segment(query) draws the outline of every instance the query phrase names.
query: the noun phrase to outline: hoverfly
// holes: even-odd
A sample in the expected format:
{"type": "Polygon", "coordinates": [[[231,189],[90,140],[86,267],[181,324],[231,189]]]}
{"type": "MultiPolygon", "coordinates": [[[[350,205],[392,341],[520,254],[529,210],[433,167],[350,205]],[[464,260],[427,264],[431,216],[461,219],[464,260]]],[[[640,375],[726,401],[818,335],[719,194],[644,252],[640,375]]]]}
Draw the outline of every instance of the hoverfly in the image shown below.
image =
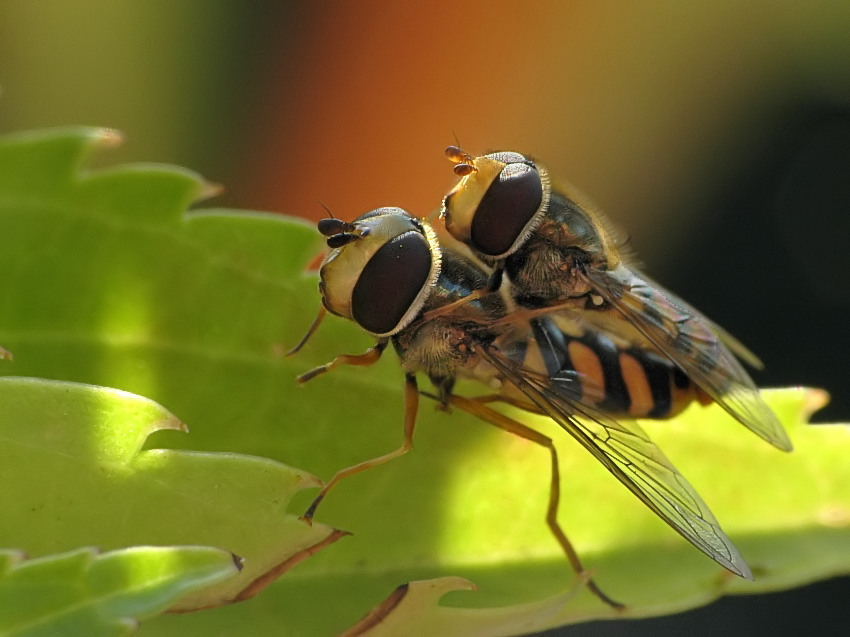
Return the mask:
{"type": "Polygon", "coordinates": [[[13,357],[12,353],[5,349],[1,347],[0,348],[0,360],[6,359],[7,360],[11,360],[13,357]]]}
{"type": "MultiPolygon", "coordinates": [[[[470,299],[469,295],[486,285],[491,274],[450,250],[441,247],[429,225],[398,208],[380,208],[347,223],[337,219],[321,219],[319,229],[331,250],[321,265],[319,286],[323,308],[293,353],[302,347],[328,312],[350,319],[376,338],[377,343],[361,355],[343,355],[298,377],[302,383],[341,365],[369,365],[377,361],[390,341],[397,350],[405,376],[405,410],[403,443],[397,450],[338,471],[324,486],[302,518],[311,520],[320,502],[340,480],[403,455],[411,449],[418,406],[417,372],[424,372],[436,388],[436,398],[442,405],[458,407],[501,429],[545,447],[550,452],[552,476],[546,522],[577,573],[585,572],[578,555],[557,522],[560,483],[557,453],[551,439],[489,407],[488,402],[499,401],[551,417],[650,508],[690,542],[728,570],[750,579],[750,571],[701,498],[636,424],[617,422],[611,414],[629,415],[629,408],[614,386],[603,386],[591,371],[582,372],[582,359],[612,360],[616,365],[639,365],[660,384],[665,375],[672,399],[665,414],[650,413],[658,405],[647,395],[646,412],[634,415],[670,416],[698,396],[698,389],[666,358],[599,331],[588,332],[579,324],[571,324],[568,315],[556,314],[513,319],[509,300],[496,293],[470,299]],[[457,377],[470,377],[497,389],[495,394],[470,398],[452,393],[457,377]]],[[[607,604],[620,607],[589,580],[588,587],[607,604]]]]}
{"type": "Polygon", "coordinates": [[[761,398],[756,387],[733,353],[755,367],[762,366],[753,354],[709,319],[629,265],[624,259],[603,216],[582,205],[574,192],[553,188],[547,170],[517,152],[500,152],[474,157],[451,145],[445,150],[460,180],[444,198],[441,212],[447,231],[495,269],[486,290],[493,291],[500,285],[503,272],[509,279],[514,300],[521,306],[532,310],[560,308],[591,329],[598,329],[618,335],[641,348],[655,350],[676,364],[704,393],[754,433],[781,450],[790,451],[792,446],[780,423],[761,398]]]}

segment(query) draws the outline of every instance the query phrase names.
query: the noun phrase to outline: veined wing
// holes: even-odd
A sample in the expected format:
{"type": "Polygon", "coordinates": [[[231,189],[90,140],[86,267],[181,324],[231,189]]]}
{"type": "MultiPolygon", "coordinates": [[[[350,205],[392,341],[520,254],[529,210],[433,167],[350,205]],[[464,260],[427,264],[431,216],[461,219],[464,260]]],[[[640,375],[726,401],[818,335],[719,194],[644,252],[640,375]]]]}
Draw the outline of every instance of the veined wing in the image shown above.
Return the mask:
{"type": "Polygon", "coordinates": [[[724,342],[742,356],[754,362],[759,361],[733,338],[717,331],[713,323],[683,301],[660,287],[649,282],[624,265],[610,272],[590,270],[581,274],[597,294],[615,309],[665,355],[676,364],[709,396],[746,427],[771,444],[785,452],[793,448],[784,430],[774,414],[761,398],[754,383],[724,342]]]}
{"type": "Polygon", "coordinates": [[[721,342],[737,357],[754,369],[761,370],[765,367],[759,358],[736,338],[716,323],[693,308],[686,302],[641,272],[638,277],[633,269],[631,274],[643,280],[646,285],[661,293],[672,303],[682,308],[686,308],[693,313],[718,336],[721,342]]]}
{"type": "Polygon", "coordinates": [[[719,525],[708,507],[693,488],[636,423],[625,424],[615,421],[592,406],[575,399],[575,376],[549,378],[522,366],[506,357],[498,349],[480,345],[475,351],[508,381],[514,385],[542,412],[550,417],[569,433],[647,506],[690,542],[718,563],[739,576],[752,580],[751,573],[746,563],[719,525]]]}

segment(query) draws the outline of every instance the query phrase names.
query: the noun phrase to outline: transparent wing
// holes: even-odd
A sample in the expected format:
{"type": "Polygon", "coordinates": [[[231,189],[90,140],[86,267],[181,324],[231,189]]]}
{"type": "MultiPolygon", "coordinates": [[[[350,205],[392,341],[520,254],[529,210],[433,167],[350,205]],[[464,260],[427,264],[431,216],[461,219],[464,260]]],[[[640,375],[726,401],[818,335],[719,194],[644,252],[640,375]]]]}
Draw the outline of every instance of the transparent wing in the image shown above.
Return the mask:
{"type": "Polygon", "coordinates": [[[483,346],[476,347],[477,353],[499,371],[504,378],[515,386],[543,413],[550,417],[569,433],[647,506],[690,542],[718,563],[741,577],[752,579],[749,568],[737,550],[722,530],[708,507],[692,487],[636,423],[625,424],[615,421],[592,406],[575,399],[575,377],[549,378],[520,365],[495,348],[483,346]]]}
{"type": "Polygon", "coordinates": [[[625,266],[609,272],[591,270],[581,274],[594,291],[613,307],[667,357],[678,365],[693,382],[741,423],[762,438],[781,450],[790,451],[793,447],[784,430],[774,414],[761,398],[756,386],[729,349],[732,349],[746,360],[758,364],[758,359],[739,343],[682,300],[640,276],[625,266]]]}
{"type": "Polygon", "coordinates": [[[711,329],[719,338],[722,343],[736,356],[755,369],[763,370],[764,366],[760,359],[736,338],[720,326],[693,308],[686,302],[676,295],[670,292],[653,280],[642,273],[637,275],[633,269],[631,275],[641,280],[651,288],[663,295],[674,304],[689,311],[711,329]]]}

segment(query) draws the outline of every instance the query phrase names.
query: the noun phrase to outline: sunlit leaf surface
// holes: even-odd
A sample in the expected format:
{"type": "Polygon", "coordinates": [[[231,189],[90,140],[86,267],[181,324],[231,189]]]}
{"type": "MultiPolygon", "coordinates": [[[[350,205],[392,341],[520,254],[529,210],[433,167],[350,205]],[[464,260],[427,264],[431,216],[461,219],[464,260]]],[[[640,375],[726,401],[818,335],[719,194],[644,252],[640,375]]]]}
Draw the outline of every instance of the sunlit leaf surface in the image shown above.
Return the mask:
{"type": "MultiPolygon", "coordinates": [[[[319,306],[315,277],[303,268],[321,249],[318,233],[304,223],[266,214],[213,210],[183,211],[205,188],[192,173],[167,167],[124,167],[88,174],[79,170],[80,159],[104,137],[95,130],[64,131],[9,138],[0,145],[0,287],[6,301],[0,308],[0,342],[15,354],[14,362],[0,361],[4,373],[81,381],[136,392],[159,402],[192,426],[191,437],[166,431],[153,434],[146,445],[261,455],[327,478],[338,469],[395,448],[401,440],[401,373],[391,351],[374,368],[342,369],[297,388],[294,376],[342,352],[357,353],[371,341],[343,319],[330,318],[297,357],[282,356],[302,336],[319,306]]],[[[546,452],[458,413],[437,413],[425,401],[413,454],[340,484],[318,511],[317,520],[354,533],[299,565],[262,594],[245,603],[189,615],[160,617],[142,627],[147,634],[257,633],[334,634],[353,626],[404,583],[438,577],[463,577],[478,588],[449,593],[439,601],[452,607],[504,608],[467,611],[455,634],[512,634],[614,613],[584,591],[565,601],[576,581],[543,523],[548,477],[546,452]]],[[[561,521],[602,588],[629,606],[625,616],[660,614],[698,605],[725,592],[775,590],[850,570],[848,435],[845,427],[807,427],[805,414],[820,395],[803,389],[766,394],[797,447],[791,455],[770,448],[718,410],[694,408],[673,422],[646,424],[646,430],[702,495],[755,571],[756,583],[733,580],[652,515],[569,438],[543,419],[518,416],[557,438],[562,458],[563,498],[561,521]]],[[[434,603],[450,586],[435,584],[428,589],[430,603],[397,606],[418,609],[404,621],[410,626],[432,626],[434,603]]],[[[304,493],[288,510],[298,514],[310,500],[304,493]]]]}
{"type": "Polygon", "coordinates": [[[324,525],[307,526],[285,510],[296,491],[317,484],[313,477],[268,459],[234,454],[157,449],[139,451],[153,431],[185,428],[174,416],[150,400],[121,391],[72,383],[13,377],[0,378],[0,514],[0,546],[22,550],[33,558],[85,546],[96,546],[102,550],[143,545],[199,545],[220,548],[241,562],[241,572],[215,586],[180,601],[174,609],[187,610],[227,603],[253,593],[288,564],[296,563],[313,549],[338,537],[324,525]]]}
{"type": "Polygon", "coordinates": [[[208,587],[235,574],[239,568],[231,555],[224,551],[201,547],[136,547],[98,555],[95,550],[85,548],[26,561],[22,554],[12,551],[0,551],[0,632],[5,635],[123,635],[132,631],[139,620],[167,609],[188,593],[208,587]]]}

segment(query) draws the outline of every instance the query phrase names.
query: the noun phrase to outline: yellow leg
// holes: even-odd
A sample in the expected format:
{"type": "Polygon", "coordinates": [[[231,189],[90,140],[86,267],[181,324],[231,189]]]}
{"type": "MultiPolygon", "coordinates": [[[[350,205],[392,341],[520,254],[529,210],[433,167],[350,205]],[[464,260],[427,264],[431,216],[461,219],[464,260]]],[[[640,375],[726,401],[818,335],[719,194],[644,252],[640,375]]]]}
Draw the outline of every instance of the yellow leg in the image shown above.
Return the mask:
{"type": "Polygon", "coordinates": [[[473,400],[479,403],[484,403],[501,402],[532,413],[541,414],[545,413],[533,403],[510,396],[497,394],[487,394],[489,395],[476,396],[473,400]]]}
{"type": "Polygon", "coordinates": [[[587,586],[601,601],[617,609],[623,609],[624,605],[613,600],[601,591],[582,564],[575,549],[558,523],[557,516],[560,497],[560,482],[557,452],[551,439],[536,431],[483,404],[490,401],[490,397],[483,397],[484,401],[453,395],[450,399],[451,404],[505,431],[545,447],[551,454],[551,480],[549,501],[546,516],[546,523],[565,553],[574,571],[579,575],[587,578],[587,586]]]}
{"type": "Polygon", "coordinates": [[[328,363],[322,365],[300,375],[297,379],[300,384],[306,383],[313,378],[319,375],[330,371],[342,365],[368,366],[373,364],[379,360],[388,343],[388,339],[381,339],[372,347],[362,354],[358,355],[342,355],[338,356],[328,363]]]}
{"type": "Polygon", "coordinates": [[[501,287],[503,271],[500,265],[491,274],[485,288],[476,289],[466,296],[456,301],[424,313],[418,321],[426,322],[447,314],[459,307],[470,302],[486,296],[497,291],[501,287]]]}
{"type": "Polygon", "coordinates": [[[405,412],[404,419],[404,435],[402,444],[398,449],[378,457],[368,460],[338,471],[325,485],[300,519],[310,523],[318,506],[330,490],[341,480],[371,468],[381,465],[405,454],[412,449],[414,433],[418,408],[418,391],[417,384],[414,374],[406,375],[404,399],[405,412]]]}
{"type": "Polygon", "coordinates": [[[424,323],[445,315],[450,313],[459,307],[472,301],[483,297],[491,293],[488,289],[479,289],[472,292],[468,295],[460,299],[437,308],[427,311],[420,317],[419,321],[424,323]]]}
{"type": "Polygon", "coordinates": [[[285,355],[290,356],[295,354],[304,346],[319,326],[327,313],[327,312],[323,305],[319,310],[316,317],[309,327],[307,331],[300,341],[285,355]]]}

